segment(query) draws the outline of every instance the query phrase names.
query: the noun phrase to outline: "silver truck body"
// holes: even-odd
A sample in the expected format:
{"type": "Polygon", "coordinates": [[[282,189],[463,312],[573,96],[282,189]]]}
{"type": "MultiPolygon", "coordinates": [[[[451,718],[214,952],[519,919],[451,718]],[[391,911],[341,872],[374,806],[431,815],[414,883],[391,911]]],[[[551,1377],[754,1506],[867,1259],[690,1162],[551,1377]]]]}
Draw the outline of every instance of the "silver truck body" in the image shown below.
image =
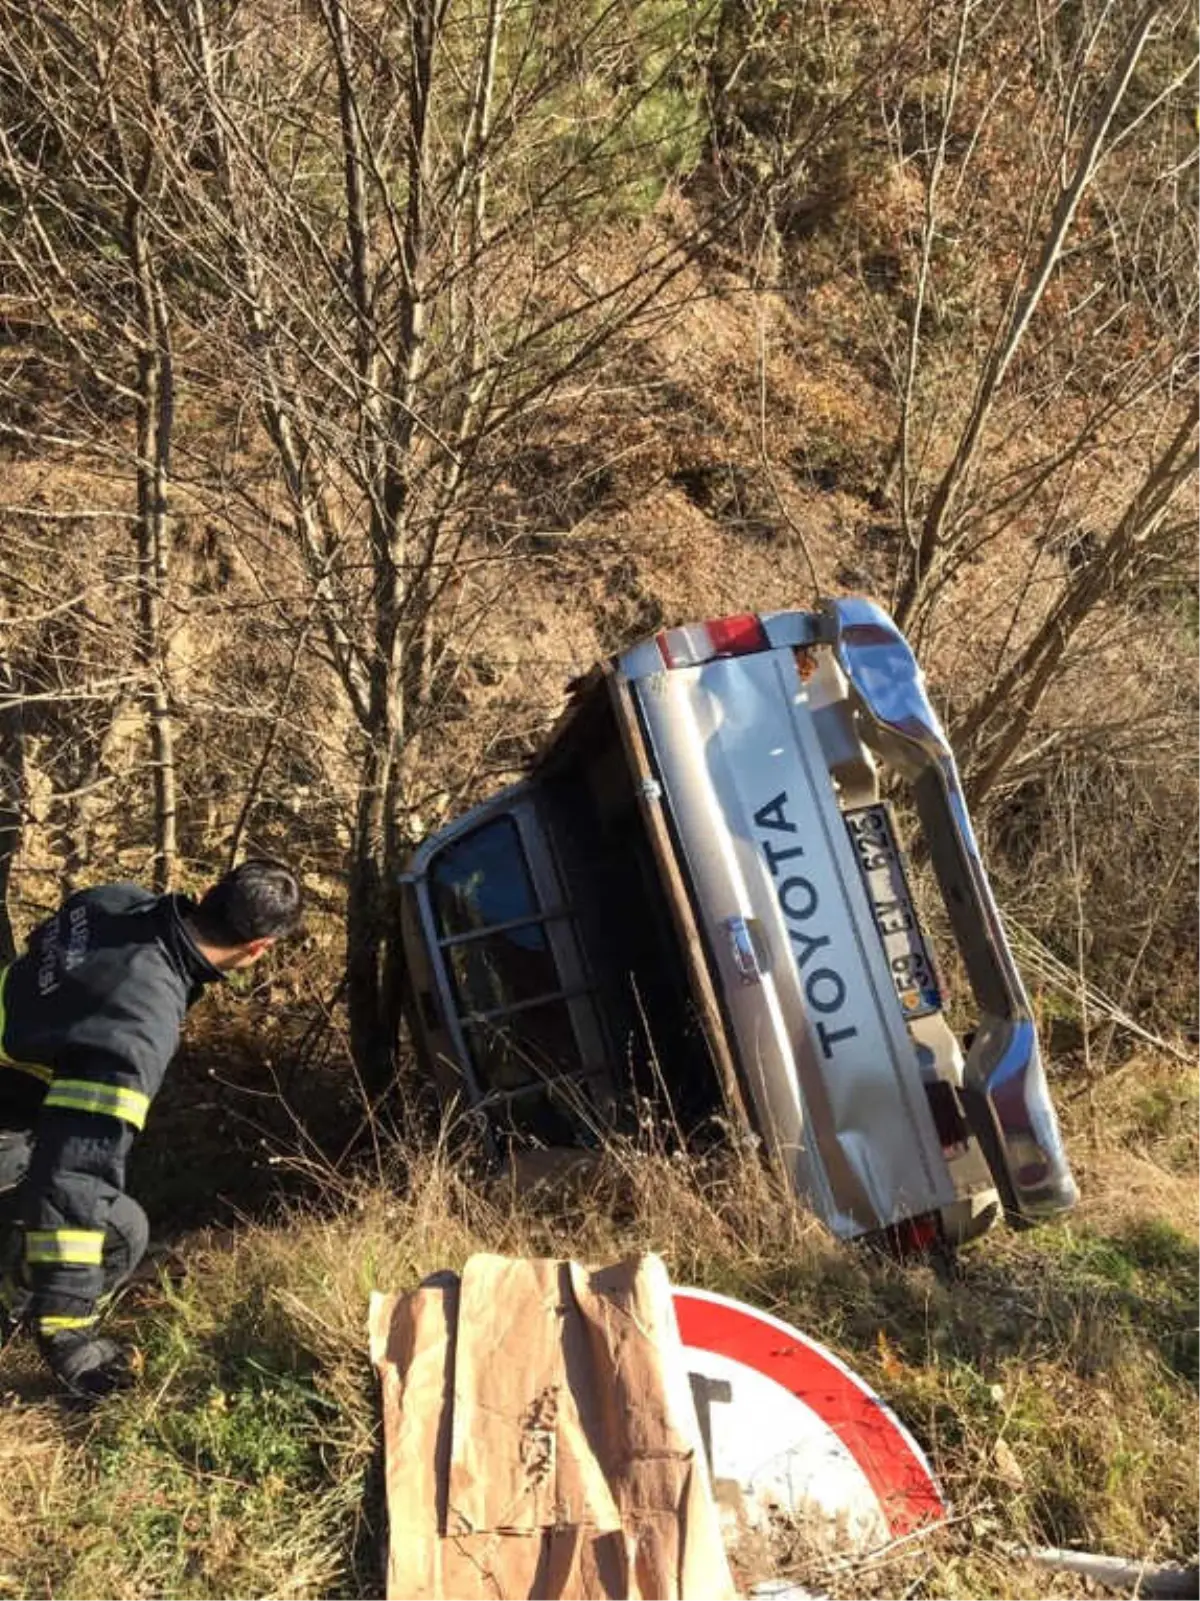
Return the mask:
{"type": "Polygon", "coordinates": [[[816,613],[785,612],[666,630],[589,676],[528,777],[423,843],[403,880],[403,911],[414,1034],[444,1093],[480,1110],[493,1128],[555,1144],[619,1122],[632,1097],[629,1065],[640,1026],[660,1034],[644,1042],[658,1073],[685,1098],[705,1057],[724,1104],[753,1127],[810,1206],[838,1236],[852,1237],[933,1219],[939,1236],[956,1244],[986,1229],[1003,1209],[1013,1221],[1040,1219],[1070,1207],[1076,1196],[1045,1083],[1032,1017],[981,863],[954,762],[908,645],[883,611],[863,599],[830,600],[816,613]],[[881,797],[881,769],[907,784],[971,990],[974,1033],[966,1055],[945,1019],[942,981],[917,918],[890,812],[881,797]],[[552,1105],[571,1127],[559,1134],[552,1105]]]}

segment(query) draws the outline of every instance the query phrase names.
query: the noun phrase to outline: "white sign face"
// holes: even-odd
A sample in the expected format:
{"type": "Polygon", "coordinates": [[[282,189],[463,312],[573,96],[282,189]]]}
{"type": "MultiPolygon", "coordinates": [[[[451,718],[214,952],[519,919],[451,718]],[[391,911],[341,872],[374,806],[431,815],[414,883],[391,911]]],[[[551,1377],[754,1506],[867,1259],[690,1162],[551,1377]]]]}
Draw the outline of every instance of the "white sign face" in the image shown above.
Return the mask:
{"type": "Polygon", "coordinates": [[[804,1523],[814,1539],[844,1549],[867,1551],[945,1516],[945,1508],[923,1452],[883,1402],[834,1355],[782,1321],[730,1299],[699,1290],[676,1289],[673,1299],[701,1433],[718,1496],[721,1480],[737,1483],[748,1511],[764,1515],[775,1508],[804,1523]]]}

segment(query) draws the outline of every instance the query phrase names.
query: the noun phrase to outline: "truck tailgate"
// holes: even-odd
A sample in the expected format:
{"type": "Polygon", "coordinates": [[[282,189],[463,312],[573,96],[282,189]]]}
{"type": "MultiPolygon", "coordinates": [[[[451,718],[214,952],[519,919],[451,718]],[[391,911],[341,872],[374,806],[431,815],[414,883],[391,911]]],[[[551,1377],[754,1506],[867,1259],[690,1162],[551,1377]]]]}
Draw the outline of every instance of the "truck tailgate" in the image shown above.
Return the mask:
{"type": "Polygon", "coordinates": [[[790,649],[779,649],[641,676],[632,684],[661,778],[758,1127],[771,1131],[778,1155],[836,1233],[850,1236],[952,1202],[953,1189],[872,911],[790,649]]]}

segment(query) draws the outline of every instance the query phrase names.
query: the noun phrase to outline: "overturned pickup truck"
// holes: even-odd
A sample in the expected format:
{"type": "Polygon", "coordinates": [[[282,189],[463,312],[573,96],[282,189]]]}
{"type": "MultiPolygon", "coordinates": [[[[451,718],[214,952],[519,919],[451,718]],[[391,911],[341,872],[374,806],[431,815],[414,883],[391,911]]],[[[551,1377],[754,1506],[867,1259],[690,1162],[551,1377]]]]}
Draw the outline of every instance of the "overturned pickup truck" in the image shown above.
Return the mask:
{"type": "Polygon", "coordinates": [[[716,1113],[745,1122],[775,1156],[809,1206],[840,1237],[882,1234],[899,1246],[960,1245],[1005,1215],[1016,1224],[1064,1212],[1077,1197],[1047,1090],[1029,1003],[1007,944],[968,817],[955,764],[910,647],[885,612],[862,598],[838,598],[816,610],[730,617],[659,632],[575,683],[570,704],[528,776],[426,840],[412,857],[401,888],[412,1031],[444,1098],[472,1111],[496,1144],[585,1145],[630,1121],[643,1098],[665,1088],[676,1125],[695,1128],[716,1113]],[[917,916],[891,807],[881,796],[881,769],[906,784],[972,995],[966,1054],[944,1015],[944,984],[917,916]]]}

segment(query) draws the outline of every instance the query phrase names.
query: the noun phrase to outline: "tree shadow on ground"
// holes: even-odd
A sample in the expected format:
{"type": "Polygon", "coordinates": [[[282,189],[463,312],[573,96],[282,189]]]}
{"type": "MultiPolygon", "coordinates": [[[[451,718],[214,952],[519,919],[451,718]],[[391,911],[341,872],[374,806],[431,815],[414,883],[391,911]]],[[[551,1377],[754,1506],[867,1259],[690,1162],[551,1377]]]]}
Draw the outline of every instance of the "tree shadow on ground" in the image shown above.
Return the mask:
{"type": "Polygon", "coordinates": [[[185,1041],[171,1066],[129,1163],[128,1188],[149,1213],[153,1238],[168,1243],[196,1229],[271,1219],[293,1204],[327,1202],[354,1179],[378,1167],[378,1152],[431,1114],[430,1100],[403,1059],[395,1085],[374,1098],[364,1091],[337,1031],[306,1028],[309,1018],[297,1012],[270,1019],[249,1009],[242,1015],[226,1013],[214,1019],[194,1041],[185,1041]]]}

